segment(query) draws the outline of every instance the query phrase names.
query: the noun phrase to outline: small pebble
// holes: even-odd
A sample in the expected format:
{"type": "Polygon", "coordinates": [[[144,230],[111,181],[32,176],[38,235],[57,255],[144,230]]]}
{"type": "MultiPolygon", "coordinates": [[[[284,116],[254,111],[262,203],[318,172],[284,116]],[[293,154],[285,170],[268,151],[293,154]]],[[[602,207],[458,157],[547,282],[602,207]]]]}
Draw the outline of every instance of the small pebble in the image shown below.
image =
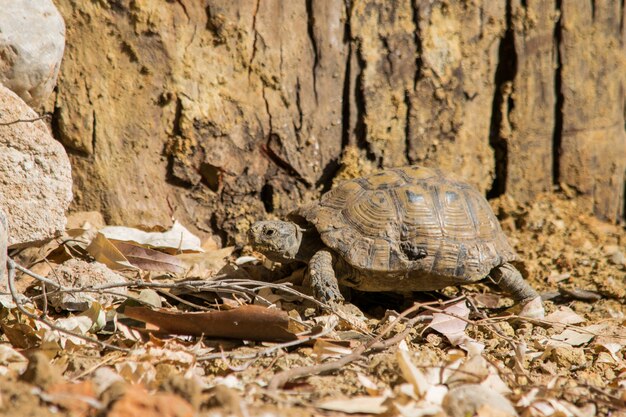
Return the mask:
{"type": "Polygon", "coordinates": [[[617,265],[626,265],[626,257],[623,252],[618,250],[611,255],[610,255],[609,259],[612,264],[617,265]]]}
{"type": "Polygon", "coordinates": [[[486,416],[478,411],[486,412],[490,415],[507,416],[518,416],[517,412],[508,399],[493,390],[474,384],[467,384],[451,389],[444,398],[442,405],[446,413],[452,417],[459,417],[472,416],[477,414],[486,416]]]}

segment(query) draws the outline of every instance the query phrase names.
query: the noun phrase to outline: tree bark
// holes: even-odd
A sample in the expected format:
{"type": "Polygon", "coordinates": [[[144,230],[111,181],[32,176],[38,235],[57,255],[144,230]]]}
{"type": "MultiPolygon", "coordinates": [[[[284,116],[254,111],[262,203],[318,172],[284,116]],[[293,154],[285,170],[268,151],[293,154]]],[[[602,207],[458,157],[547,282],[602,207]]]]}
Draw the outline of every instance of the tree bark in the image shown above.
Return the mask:
{"type": "Polygon", "coordinates": [[[469,181],[491,196],[507,193],[522,203],[561,184],[579,191],[583,202],[600,217],[614,221],[623,220],[626,141],[624,126],[625,77],[624,2],[596,1],[582,4],[574,0],[448,2],[413,0],[250,0],[235,2],[223,0],[129,1],[100,2],[57,0],[67,25],[67,46],[54,104],[53,132],[69,151],[74,170],[76,200],[72,208],[104,211],[110,224],[168,225],[175,217],[202,234],[219,236],[223,242],[241,241],[251,222],[264,217],[281,216],[330,188],[334,181],[382,167],[415,164],[439,167],[469,181]]]}

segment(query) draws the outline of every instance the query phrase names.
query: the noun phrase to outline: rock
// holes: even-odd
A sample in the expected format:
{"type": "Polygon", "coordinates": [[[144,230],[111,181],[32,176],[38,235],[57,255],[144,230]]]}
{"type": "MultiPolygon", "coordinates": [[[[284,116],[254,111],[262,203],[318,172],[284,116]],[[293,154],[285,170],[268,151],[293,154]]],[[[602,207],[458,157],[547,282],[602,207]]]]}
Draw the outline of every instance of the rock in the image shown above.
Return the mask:
{"type": "MultiPolygon", "coordinates": [[[[49,278],[54,280],[63,286],[73,288],[88,286],[98,286],[106,284],[121,283],[127,282],[123,277],[115,273],[102,264],[96,262],[90,263],[77,259],[71,259],[58,266],[53,272],[49,274],[49,278]]],[[[48,299],[50,304],[55,307],[71,311],[83,311],[87,310],[92,302],[96,301],[103,305],[109,304],[121,297],[110,294],[91,293],[81,292],[79,293],[65,293],[59,294],[51,293],[48,299]]],[[[128,288],[124,287],[111,289],[120,294],[126,294],[128,288]]],[[[49,292],[53,289],[50,285],[49,292]]]]}
{"type": "Polygon", "coordinates": [[[626,265],[626,257],[622,251],[619,250],[615,252],[609,257],[610,262],[615,265],[626,265]]]}
{"type": "Polygon", "coordinates": [[[66,222],[65,212],[72,198],[72,184],[71,167],[63,146],[52,138],[45,124],[40,120],[29,122],[19,121],[37,118],[37,114],[14,93],[0,85],[0,205],[4,210],[12,231],[7,241],[9,246],[44,240],[54,236],[64,230],[66,222]]]}
{"type": "Polygon", "coordinates": [[[499,393],[476,384],[469,384],[453,388],[444,397],[442,405],[447,414],[453,417],[461,417],[477,415],[515,416],[519,415],[509,401],[499,393]]]}
{"type": "Polygon", "coordinates": [[[563,368],[568,369],[574,366],[579,367],[585,365],[587,361],[584,349],[563,344],[555,347],[552,351],[550,357],[555,362],[557,366],[563,368]]]}
{"type": "Polygon", "coordinates": [[[20,96],[27,103],[33,107],[39,106],[46,100],[53,90],[57,79],[65,46],[65,26],[63,18],[51,0],[0,0],[0,66],[0,82],[20,96]]]}

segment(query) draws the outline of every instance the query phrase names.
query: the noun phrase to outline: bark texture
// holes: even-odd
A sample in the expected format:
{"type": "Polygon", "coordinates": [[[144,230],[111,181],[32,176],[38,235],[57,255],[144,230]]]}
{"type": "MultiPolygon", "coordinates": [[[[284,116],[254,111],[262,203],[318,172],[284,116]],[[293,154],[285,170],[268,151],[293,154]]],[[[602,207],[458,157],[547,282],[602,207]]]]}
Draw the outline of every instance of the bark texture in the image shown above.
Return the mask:
{"type": "Polygon", "coordinates": [[[76,207],[102,210],[110,223],[165,225],[174,218],[226,240],[240,239],[252,220],[283,214],[330,188],[336,179],[364,173],[376,168],[414,163],[441,167],[474,184],[491,197],[506,193],[523,202],[562,183],[579,192],[582,201],[601,217],[615,221],[623,218],[626,151],[624,112],[626,74],[623,2],[562,0],[532,1],[515,0],[459,2],[406,0],[252,0],[100,1],[56,0],[67,25],[67,45],[54,106],[54,134],[68,148],[74,168],[76,207]]]}

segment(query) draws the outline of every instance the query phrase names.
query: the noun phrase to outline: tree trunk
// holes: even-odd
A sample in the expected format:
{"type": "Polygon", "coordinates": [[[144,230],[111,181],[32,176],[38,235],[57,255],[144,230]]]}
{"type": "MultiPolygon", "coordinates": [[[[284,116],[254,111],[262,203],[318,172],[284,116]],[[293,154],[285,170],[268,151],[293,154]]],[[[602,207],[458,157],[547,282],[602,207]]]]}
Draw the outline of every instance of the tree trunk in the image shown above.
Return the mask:
{"type": "Polygon", "coordinates": [[[624,104],[626,83],[624,2],[598,1],[582,3],[574,0],[442,2],[397,0],[295,0],[201,1],[121,0],[105,2],[58,0],[57,4],[66,20],[67,46],[54,105],[53,131],[71,155],[75,180],[75,209],[102,210],[113,224],[168,225],[174,217],[202,232],[219,236],[225,241],[241,240],[252,220],[282,215],[330,188],[335,180],[382,167],[415,164],[441,167],[472,183],[491,196],[507,193],[522,203],[561,184],[574,188],[591,211],[614,222],[623,218],[626,145],[624,104]]]}

